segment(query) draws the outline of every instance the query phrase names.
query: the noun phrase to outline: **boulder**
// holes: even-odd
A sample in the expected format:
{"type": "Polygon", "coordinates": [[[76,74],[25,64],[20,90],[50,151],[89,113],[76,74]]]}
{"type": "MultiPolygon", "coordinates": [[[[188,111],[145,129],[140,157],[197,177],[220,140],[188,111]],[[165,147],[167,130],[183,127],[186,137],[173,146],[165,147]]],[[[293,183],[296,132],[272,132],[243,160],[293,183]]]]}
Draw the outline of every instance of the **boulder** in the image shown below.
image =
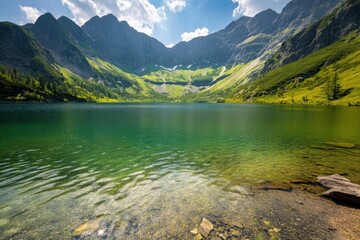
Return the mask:
{"type": "Polygon", "coordinates": [[[360,185],[355,184],[353,183],[348,179],[344,177],[337,174],[332,175],[323,177],[318,177],[317,183],[318,183],[324,187],[329,189],[329,190],[323,193],[322,196],[330,198],[337,202],[360,206],[360,185]]]}

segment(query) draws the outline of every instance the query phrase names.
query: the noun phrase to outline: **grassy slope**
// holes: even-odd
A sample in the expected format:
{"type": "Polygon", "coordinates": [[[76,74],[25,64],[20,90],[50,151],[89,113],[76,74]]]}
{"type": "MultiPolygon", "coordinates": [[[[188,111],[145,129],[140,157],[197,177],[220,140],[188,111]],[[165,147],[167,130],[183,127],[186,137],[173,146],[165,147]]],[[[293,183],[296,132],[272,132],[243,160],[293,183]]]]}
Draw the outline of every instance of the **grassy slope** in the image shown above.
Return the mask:
{"type": "Polygon", "coordinates": [[[360,102],[360,83],[359,79],[360,73],[360,37],[358,33],[353,32],[341,40],[329,46],[311,54],[302,59],[271,71],[257,80],[241,86],[231,93],[229,100],[235,102],[250,101],[268,103],[284,103],[307,104],[323,104],[340,105],[355,104],[360,102]],[[338,83],[340,84],[342,92],[349,92],[349,94],[336,100],[328,101],[326,93],[327,80],[337,72],[339,79],[338,83]],[[299,77],[304,79],[299,81],[299,77]]]}
{"type": "Polygon", "coordinates": [[[145,75],[143,78],[145,80],[157,83],[162,83],[163,81],[175,83],[193,83],[195,84],[202,81],[211,81],[220,74],[222,67],[214,69],[215,68],[208,68],[193,70],[176,70],[174,71],[162,70],[145,75]]]}
{"type": "Polygon", "coordinates": [[[96,58],[97,59],[88,59],[88,61],[93,68],[97,71],[98,75],[98,81],[105,83],[104,84],[123,97],[131,101],[149,101],[164,100],[165,98],[156,92],[150,84],[145,82],[142,78],[136,75],[125,72],[113,65],[100,59],[96,58]]]}
{"type": "Polygon", "coordinates": [[[110,64],[99,59],[94,60],[88,59],[89,62],[96,73],[95,78],[85,79],[73,73],[67,69],[58,65],[48,66],[57,78],[53,77],[49,78],[47,75],[41,74],[35,75],[18,73],[12,69],[0,65],[0,86],[3,90],[0,95],[0,100],[17,101],[85,101],[108,102],[119,102],[130,101],[134,102],[141,101],[163,101],[167,99],[153,90],[151,85],[145,82],[139,77],[125,72],[110,64]]]}
{"type": "Polygon", "coordinates": [[[177,70],[173,71],[163,70],[153,72],[143,76],[142,79],[146,82],[152,85],[153,88],[174,100],[197,91],[202,88],[202,86],[208,85],[222,74],[223,66],[218,68],[208,68],[193,70],[177,70]]]}

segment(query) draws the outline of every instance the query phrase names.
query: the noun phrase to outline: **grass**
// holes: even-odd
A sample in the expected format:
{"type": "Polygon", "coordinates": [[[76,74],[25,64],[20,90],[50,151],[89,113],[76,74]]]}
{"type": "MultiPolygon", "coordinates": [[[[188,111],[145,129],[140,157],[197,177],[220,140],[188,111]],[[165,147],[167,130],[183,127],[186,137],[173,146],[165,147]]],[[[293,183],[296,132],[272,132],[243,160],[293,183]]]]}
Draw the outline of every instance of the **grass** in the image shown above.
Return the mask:
{"type": "Polygon", "coordinates": [[[257,80],[241,86],[231,93],[230,100],[235,102],[250,101],[268,103],[322,104],[341,105],[356,104],[360,102],[360,83],[359,79],[360,71],[360,38],[358,32],[352,32],[344,38],[333,44],[309,55],[304,58],[271,71],[257,80]],[[328,79],[336,72],[339,77],[339,83],[344,94],[341,98],[331,101],[327,98],[325,89],[328,79]]]}

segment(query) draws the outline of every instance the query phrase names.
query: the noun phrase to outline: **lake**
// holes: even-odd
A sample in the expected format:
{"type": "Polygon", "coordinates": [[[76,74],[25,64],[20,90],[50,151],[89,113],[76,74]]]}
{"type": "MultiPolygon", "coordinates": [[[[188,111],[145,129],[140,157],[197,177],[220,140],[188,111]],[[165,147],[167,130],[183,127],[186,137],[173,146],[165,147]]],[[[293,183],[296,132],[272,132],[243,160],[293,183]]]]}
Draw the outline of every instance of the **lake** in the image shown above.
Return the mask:
{"type": "Polygon", "coordinates": [[[68,104],[0,104],[0,239],[71,239],[74,230],[84,223],[90,225],[87,235],[89,239],[107,238],[115,239],[192,239],[191,230],[201,223],[202,216],[215,223],[224,224],[228,221],[239,221],[245,226],[240,236],[251,239],[268,239],[272,237],[287,239],[341,239],[344,219],[360,219],[360,210],[337,205],[318,196],[324,189],[313,184],[317,176],[339,173],[360,184],[360,108],[344,107],[226,104],[68,104]],[[341,147],[344,142],[358,145],[352,148],[341,147]]]}

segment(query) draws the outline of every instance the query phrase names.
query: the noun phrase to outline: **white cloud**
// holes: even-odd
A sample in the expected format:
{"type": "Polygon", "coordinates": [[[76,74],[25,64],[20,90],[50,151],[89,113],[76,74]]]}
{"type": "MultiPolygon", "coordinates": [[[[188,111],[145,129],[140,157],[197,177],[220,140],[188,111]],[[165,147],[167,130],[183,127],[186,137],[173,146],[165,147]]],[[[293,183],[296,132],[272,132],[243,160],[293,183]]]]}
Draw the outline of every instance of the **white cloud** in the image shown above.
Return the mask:
{"type": "Polygon", "coordinates": [[[178,12],[182,11],[187,5],[187,0],[165,0],[165,3],[168,7],[170,11],[175,13],[178,12]]]}
{"type": "Polygon", "coordinates": [[[232,0],[233,3],[237,4],[237,6],[233,11],[233,17],[236,17],[244,15],[246,16],[250,16],[250,17],[254,16],[261,11],[270,8],[276,11],[281,11],[281,10],[289,0],[232,0]]]}
{"type": "Polygon", "coordinates": [[[253,6],[249,0],[231,0],[235,3],[239,5],[233,10],[233,17],[242,16],[240,15],[250,16],[254,16],[257,12],[257,11],[254,6],[253,6]]]}
{"type": "Polygon", "coordinates": [[[62,4],[67,6],[72,13],[74,17],[73,19],[77,24],[82,25],[92,17],[96,15],[100,16],[100,17],[111,13],[115,15],[120,21],[124,20],[137,30],[145,33],[149,35],[152,35],[156,24],[161,23],[166,17],[164,6],[157,8],[147,0],[62,0],[62,4]]]}
{"type": "Polygon", "coordinates": [[[195,38],[203,36],[207,36],[209,33],[209,29],[205,27],[203,28],[199,28],[197,29],[193,32],[185,32],[181,35],[182,41],[186,41],[187,42],[195,38]]]}
{"type": "Polygon", "coordinates": [[[21,11],[24,15],[24,18],[28,21],[32,23],[34,23],[37,19],[37,18],[43,14],[44,14],[44,11],[42,9],[41,11],[34,7],[27,6],[23,6],[19,5],[21,11]]]}
{"type": "Polygon", "coordinates": [[[173,43],[171,43],[166,46],[167,48],[171,48],[175,46],[175,44],[173,43]]]}

